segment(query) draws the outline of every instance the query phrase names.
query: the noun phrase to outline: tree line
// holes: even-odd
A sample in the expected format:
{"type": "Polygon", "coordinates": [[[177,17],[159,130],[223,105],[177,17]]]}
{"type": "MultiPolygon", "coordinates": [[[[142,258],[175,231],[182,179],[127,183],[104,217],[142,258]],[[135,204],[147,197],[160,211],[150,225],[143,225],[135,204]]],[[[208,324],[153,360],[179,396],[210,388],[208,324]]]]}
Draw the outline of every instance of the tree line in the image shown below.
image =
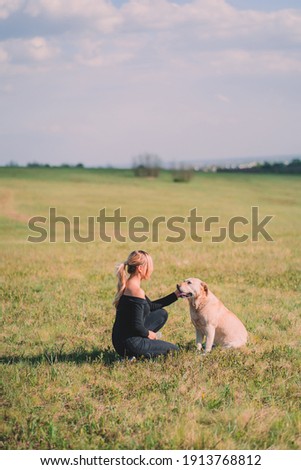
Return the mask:
{"type": "Polygon", "coordinates": [[[239,166],[230,168],[224,167],[219,167],[215,170],[218,172],[231,172],[254,173],[262,173],[285,174],[301,174],[301,159],[292,159],[289,163],[279,162],[274,163],[270,163],[266,161],[262,163],[257,163],[256,165],[248,167],[246,166],[239,166]]]}

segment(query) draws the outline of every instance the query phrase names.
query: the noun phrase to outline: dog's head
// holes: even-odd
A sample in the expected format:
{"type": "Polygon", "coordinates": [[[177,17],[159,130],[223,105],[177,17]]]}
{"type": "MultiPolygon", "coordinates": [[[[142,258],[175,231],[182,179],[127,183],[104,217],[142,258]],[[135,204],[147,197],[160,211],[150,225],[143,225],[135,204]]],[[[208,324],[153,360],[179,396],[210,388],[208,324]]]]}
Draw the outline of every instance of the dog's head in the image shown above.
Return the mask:
{"type": "Polygon", "coordinates": [[[195,278],[189,278],[176,285],[178,290],[181,294],[181,296],[186,297],[192,300],[201,297],[206,297],[208,294],[208,288],[207,284],[199,279],[195,278]]]}

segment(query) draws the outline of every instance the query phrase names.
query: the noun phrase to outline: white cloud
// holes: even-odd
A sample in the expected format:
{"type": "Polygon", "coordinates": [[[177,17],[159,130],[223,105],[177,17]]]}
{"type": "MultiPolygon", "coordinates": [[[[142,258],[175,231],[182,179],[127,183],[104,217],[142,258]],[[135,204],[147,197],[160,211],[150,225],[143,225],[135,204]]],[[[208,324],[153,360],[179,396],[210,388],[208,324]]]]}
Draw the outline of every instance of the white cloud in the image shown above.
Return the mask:
{"type": "Polygon", "coordinates": [[[95,25],[98,29],[104,33],[112,33],[122,22],[122,18],[118,9],[114,7],[111,3],[105,0],[29,0],[25,10],[28,14],[35,17],[41,15],[45,15],[51,18],[56,19],[77,17],[82,19],[86,19],[90,20],[92,26],[95,25]]]}
{"type": "MultiPolygon", "coordinates": [[[[139,63],[146,62],[155,66],[160,58],[171,63],[188,63],[190,59],[197,60],[197,52],[211,54],[213,66],[220,73],[225,62],[218,57],[218,52],[235,48],[240,45],[239,58],[226,54],[230,61],[242,65],[246,62],[254,61],[257,47],[260,53],[266,48],[278,50],[285,42],[288,49],[301,43],[301,12],[297,10],[282,10],[274,12],[266,12],[250,10],[237,10],[229,5],[225,0],[195,0],[182,4],[176,4],[169,0],[129,0],[119,9],[107,0],[26,0],[24,13],[34,17],[42,16],[55,25],[60,20],[69,20],[65,35],[58,36],[55,42],[52,38],[51,43],[56,43],[56,48],[36,38],[26,44],[27,57],[37,61],[46,61],[58,56],[58,48],[66,50],[66,60],[89,66],[113,65],[136,59],[139,63]],[[72,19],[74,21],[76,32],[72,33],[72,19]],[[247,58],[241,56],[246,50],[247,58]],[[139,46],[133,47],[131,43],[135,43],[139,46]],[[248,57],[249,50],[253,58],[248,57]]],[[[3,6],[13,4],[15,8],[21,5],[20,0],[0,0],[3,6]]],[[[298,58],[294,58],[284,67],[288,70],[298,58]]]]}
{"type": "Polygon", "coordinates": [[[81,44],[77,46],[79,50],[75,57],[76,61],[81,64],[91,66],[99,66],[103,65],[104,61],[103,54],[103,45],[102,41],[96,40],[92,40],[88,38],[84,38],[81,42],[81,44]]]}
{"type": "Polygon", "coordinates": [[[0,0],[0,20],[8,18],[11,14],[18,10],[23,3],[23,0],[0,0]]]}
{"type": "Polygon", "coordinates": [[[9,58],[8,52],[6,51],[4,47],[0,45],[0,63],[4,63],[8,62],[9,58]]]}
{"type": "MultiPolygon", "coordinates": [[[[12,67],[14,63],[17,68],[19,64],[25,64],[29,66],[34,63],[47,63],[57,58],[60,54],[60,49],[55,41],[49,41],[42,37],[34,37],[30,39],[12,39],[4,41],[0,44],[0,62],[10,62],[12,67]]],[[[25,70],[21,67],[20,71],[21,73],[25,70]]]]}
{"type": "Polygon", "coordinates": [[[50,60],[58,56],[59,52],[59,48],[53,45],[48,42],[42,37],[35,37],[31,39],[23,42],[24,49],[24,53],[28,55],[28,57],[36,61],[43,61],[50,60]]]}
{"type": "Polygon", "coordinates": [[[291,39],[300,43],[301,43],[301,11],[286,10],[282,12],[274,13],[274,20],[275,30],[279,32],[279,29],[285,30],[291,39]]]}
{"type": "Polygon", "coordinates": [[[131,0],[123,6],[122,11],[126,23],[134,24],[139,27],[154,29],[169,28],[177,24],[185,22],[185,6],[178,5],[165,0],[146,0],[142,2],[137,0],[131,0]]]}
{"type": "Polygon", "coordinates": [[[41,37],[35,37],[25,41],[19,42],[20,50],[24,49],[23,50],[24,55],[33,60],[39,62],[47,61],[53,59],[58,56],[59,52],[59,48],[49,43],[45,38],[41,37]]]}
{"type": "Polygon", "coordinates": [[[110,39],[104,38],[100,40],[92,36],[87,37],[75,41],[74,46],[78,51],[75,57],[76,62],[80,64],[93,67],[97,67],[101,66],[106,67],[112,67],[135,59],[143,46],[142,41],[138,42],[135,38],[128,38],[124,39],[119,37],[110,39]]]}
{"type": "Polygon", "coordinates": [[[237,10],[231,6],[224,0],[196,0],[183,4],[177,4],[167,0],[129,0],[120,8],[115,7],[111,2],[104,0],[28,0],[24,11],[28,14],[35,17],[42,15],[54,21],[60,19],[75,18],[82,23],[82,31],[97,30],[106,34],[112,34],[121,30],[127,32],[131,31],[138,33],[144,31],[172,31],[178,29],[179,34],[184,35],[193,31],[199,38],[212,40],[225,38],[250,37],[256,38],[258,34],[264,37],[276,35],[285,35],[291,39],[299,41],[301,37],[301,10],[282,10],[274,12],[267,12],[251,10],[237,10]]]}
{"type": "Polygon", "coordinates": [[[172,30],[180,27],[179,32],[182,34],[193,29],[201,38],[227,38],[252,35],[257,33],[263,32],[267,35],[271,33],[284,33],[291,36],[295,34],[300,39],[301,23],[301,15],[300,11],[294,10],[283,10],[275,12],[266,12],[251,10],[237,10],[231,6],[224,0],[195,0],[181,5],[165,0],[131,0],[125,4],[121,10],[123,16],[124,24],[138,29],[161,30],[172,30]]]}
{"type": "Polygon", "coordinates": [[[96,163],[102,154],[109,161],[150,149],[170,158],[187,156],[229,154],[257,151],[265,142],[265,149],[300,149],[300,133],[296,123],[300,122],[298,78],[301,74],[301,10],[257,11],[237,10],[222,0],[194,0],[180,4],[165,0],[129,0],[118,9],[108,0],[40,0],[6,1],[0,0],[0,18],[12,16],[1,34],[3,39],[6,30],[8,39],[0,42],[0,72],[2,81],[12,86],[13,93],[5,86],[0,89],[2,102],[9,105],[0,125],[7,134],[16,132],[24,144],[16,138],[0,142],[0,154],[9,153],[14,146],[22,153],[26,145],[26,153],[52,159],[54,154],[83,156],[94,155],[96,163]],[[283,143],[281,139],[286,131],[287,141],[283,143]],[[257,124],[258,115],[264,124],[257,124]],[[30,109],[31,124],[27,122],[30,109]],[[11,14],[19,8],[19,15],[11,14]],[[272,132],[263,132],[270,126],[272,132]]]}
{"type": "MultiPolygon", "coordinates": [[[[301,12],[296,10],[284,10],[272,12],[237,10],[222,0],[196,0],[183,4],[177,4],[167,0],[129,0],[120,8],[116,8],[111,2],[103,0],[27,0],[24,11],[26,15],[47,17],[47,21],[55,24],[60,20],[69,18],[66,34],[46,37],[34,37],[30,39],[12,39],[2,42],[0,53],[0,61],[15,64],[28,62],[28,67],[37,62],[56,68],[62,56],[66,64],[86,67],[112,67],[129,62],[134,65],[148,69],[184,69],[198,75],[246,74],[279,73],[299,73],[301,57],[296,46],[301,42],[301,12]],[[75,17],[77,26],[76,33],[72,31],[72,21],[75,17]]],[[[21,5],[20,1],[11,3],[0,0],[2,7],[12,4],[16,8],[21,5]]]]}
{"type": "Polygon", "coordinates": [[[136,0],[131,0],[122,7],[122,12],[130,19],[137,22],[141,26],[157,28],[169,28],[181,24],[190,23],[194,24],[202,22],[207,22],[212,23],[222,18],[226,19],[231,17],[236,11],[223,0],[197,0],[181,5],[165,0],[146,0],[142,1],[136,0]]]}

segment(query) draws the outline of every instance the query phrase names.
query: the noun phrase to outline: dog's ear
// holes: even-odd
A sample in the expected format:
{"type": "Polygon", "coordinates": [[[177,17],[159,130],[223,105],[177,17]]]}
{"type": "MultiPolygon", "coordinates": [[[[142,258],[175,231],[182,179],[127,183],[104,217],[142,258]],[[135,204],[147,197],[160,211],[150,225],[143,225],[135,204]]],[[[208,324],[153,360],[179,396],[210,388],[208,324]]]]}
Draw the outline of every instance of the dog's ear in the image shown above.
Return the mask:
{"type": "Polygon", "coordinates": [[[208,295],[208,285],[204,282],[201,283],[201,284],[204,289],[206,296],[208,295]]]}

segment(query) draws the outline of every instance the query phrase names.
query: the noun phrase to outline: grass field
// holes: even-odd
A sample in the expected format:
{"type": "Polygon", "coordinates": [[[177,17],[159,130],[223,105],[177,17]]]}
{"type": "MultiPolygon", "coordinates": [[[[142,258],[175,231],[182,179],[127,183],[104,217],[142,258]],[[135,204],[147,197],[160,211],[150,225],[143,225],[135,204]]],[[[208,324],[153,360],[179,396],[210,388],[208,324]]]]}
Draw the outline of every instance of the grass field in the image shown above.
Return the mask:
{"type": "MultiPolygon", "coordinates": [[[[301,449],[300,413],[301,251],[301,178],[296,176],[224,174],[199,174],[188,184],[173,183],[167,171],[155,180],[134,178],[129,171],[70,169],[0,168],[0,305],[1,313],[2,449],[301,449]],[[169,319],[163,331],[164,339],[180,344],[181,351],[176,357],[131,363],[119,361],[111,345],[111,330],[114,317],[112,302],[115,290],[114,266],[136,248],[147,249],[153,257],[155,268],[152,279],[143,285],[149,297],[153,300],[174,290],[176,282],[190,276],[200,277],[223,302],[242,319],[250,333],[250,341],[243,350],[223,351],[217,348],[208,356],[200,356],[195,349],[193,328],[190,322],[187,301],[182,299],[168,307],[169,319]],[[34,215],[48,216],[48,207],[56,207],[58,215],[83,217],[83,235],[87,216],[97,216],[100,209],[105,207],[110,215],[118,206],[127,217],[142,215],[151,221],[157,216],[186,216],[194,206],[203,217],[219,216],[223,226],[236,214],[250,219],[251,206],[259,206],[260,216],[275,215],[267,227],[274,241],[269,243],[260,236],[258,242],[235,243],[228,239],[221,243],[211,242],[212,233],[203,233],[203,243],[197,243],[187,237],[182,243],[169,243],[164,240],[169,230],[162,225],[159,243],[148,241],[139,244],[131,241],[106,243],[98,239],[90,243],[64,243],[62,227],[58,227],[58,242],[28,243],[27,220],[34,215]]],[[[240,225],[237,234],[250,231],[249,227],[240,225]]]]}

